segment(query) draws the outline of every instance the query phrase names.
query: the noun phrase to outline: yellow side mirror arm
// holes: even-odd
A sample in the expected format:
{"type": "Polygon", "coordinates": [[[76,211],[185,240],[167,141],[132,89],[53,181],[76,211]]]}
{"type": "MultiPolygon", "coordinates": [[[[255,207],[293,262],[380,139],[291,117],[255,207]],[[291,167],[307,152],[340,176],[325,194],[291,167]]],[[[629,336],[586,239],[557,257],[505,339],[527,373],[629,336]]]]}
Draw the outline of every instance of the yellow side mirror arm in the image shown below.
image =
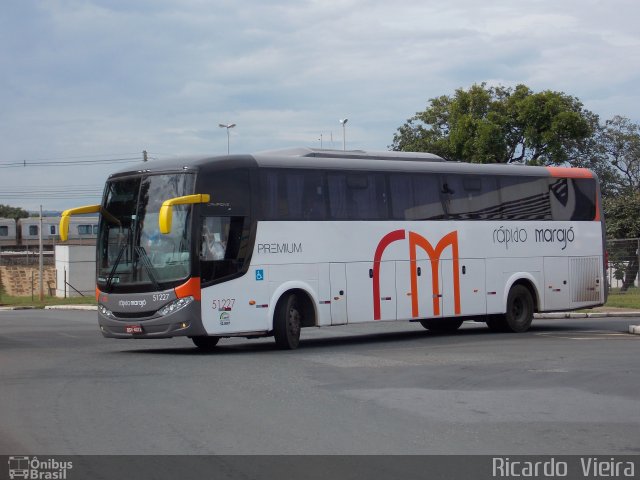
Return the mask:
{"type": "Polygon", "coordinates": [[[99,213],[112,223],[120,224],[120,221],[108,212],[100,205],[91,205],[87,206],[79,207],[66,210],[62,213],[59,226],[59,233],[61,241],[66,241],[68,238],[68,233],[70,220],[70,216],[91,213],[99,213]]]}
{"type": "Polygon", "coordinates": [[[172,198],[163,202],[159,212],[159,227],[160,233],[165,234],[170,233],[172,225],[172,207],[178,205],[189,205],[203,203],[208,203],[210,200],[210,194],[194,194],[185,196],[172,198]]]}

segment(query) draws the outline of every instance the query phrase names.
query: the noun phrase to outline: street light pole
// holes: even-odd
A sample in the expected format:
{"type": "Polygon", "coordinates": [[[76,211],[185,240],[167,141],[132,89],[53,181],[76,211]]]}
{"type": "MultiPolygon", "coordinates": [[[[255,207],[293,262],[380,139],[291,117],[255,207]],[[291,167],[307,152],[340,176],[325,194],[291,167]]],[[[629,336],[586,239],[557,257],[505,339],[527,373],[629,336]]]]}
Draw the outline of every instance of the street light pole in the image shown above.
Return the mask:
{"type": "Polygon", "coordinates": [[[227,134],[227,153],[229,156],[230,151],[230,147],[229,132],[230,129],[235,127],[237,125],[234,123],[230,124],[219,124],[219,127],[222,128],[226,128],[227,134]]]}
{"type": "Polygon", "coordinates": [[[346,128],[345,126],[348,121],[348,118],[344,118],[339,120],[343,127],[343,150],[346,150],[346,128]]]}

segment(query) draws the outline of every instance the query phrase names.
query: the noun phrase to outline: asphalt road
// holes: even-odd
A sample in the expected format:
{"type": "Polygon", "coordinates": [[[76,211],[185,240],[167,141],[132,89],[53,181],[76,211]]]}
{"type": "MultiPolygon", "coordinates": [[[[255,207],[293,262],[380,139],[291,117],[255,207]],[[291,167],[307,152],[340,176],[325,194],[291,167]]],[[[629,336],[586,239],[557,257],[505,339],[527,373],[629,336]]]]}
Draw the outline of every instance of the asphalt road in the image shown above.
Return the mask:
{"type": "Polygon", "coordinates": [[[188,339],[154,340],[113,340],[100,337],[94,312],[36,311],[0,311],[0,455],[147,454],[593,454],[640,454],[640,336],[626,333],[630,324],[640,324],[638,318],[535,320],[532,330],[524,334],[494,334],[481,324],[465,324],[457,334],[437,335],[424,331],[419,324],[385,323],[303,330],[301,348],[290,352],[276,351],[273,339],[223,339],[215,353],[200,353],[188,339]]]}

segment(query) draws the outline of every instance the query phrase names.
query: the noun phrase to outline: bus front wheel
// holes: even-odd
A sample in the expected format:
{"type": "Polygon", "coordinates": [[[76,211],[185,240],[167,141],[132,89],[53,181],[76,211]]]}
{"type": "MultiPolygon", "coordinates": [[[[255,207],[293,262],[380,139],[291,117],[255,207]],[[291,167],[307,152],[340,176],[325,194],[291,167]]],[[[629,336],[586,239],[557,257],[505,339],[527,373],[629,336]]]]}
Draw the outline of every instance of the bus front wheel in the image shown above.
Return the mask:
{"type": "Polygon", "coordinates": [[[218,343],[220,337],[212,336],[196,336],[191,338],[196,347],[202,350],[208,351],[213,350],[218,343]]]}
{"type": "Polygon", "coordinates": [[[277,347],[281,349],[295,349],[299,346],[300,331],[302,323],[302,315],[299,307],[298,300],[295,294],[289,294],[279,302],[275,312],[274,323],[273,327],[275,340],[277,347]]]}

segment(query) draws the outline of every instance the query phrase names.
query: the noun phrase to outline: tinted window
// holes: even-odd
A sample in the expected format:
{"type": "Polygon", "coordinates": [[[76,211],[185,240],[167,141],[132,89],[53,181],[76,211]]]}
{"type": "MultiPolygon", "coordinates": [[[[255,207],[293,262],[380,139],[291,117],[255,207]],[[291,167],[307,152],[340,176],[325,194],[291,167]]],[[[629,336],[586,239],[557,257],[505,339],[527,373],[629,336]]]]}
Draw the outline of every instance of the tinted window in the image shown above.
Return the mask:
{"type": "Polygon", "coordinates": [[[444,213],[441,202],[439,190],[440,190],[438,177],[434,175],[423,175],[391,174],[389,180],[391,200],[391,208],[392,218],[396,219],[417,220],[439,219],[444,217],[444,213]]]}
{"type": "Polygon", "coordinates": [[[327,175],[330,214],[330,218],[336,220],[378,220],[387,218],[387,201],[385,184],[383,175],[374,173],[347,172],[343,173],[331,173],[327,175]]]}
{"type": "Polygon", "coordinates": [[[0,226],[0,236],[8,236],[8,226],[0,226]]]}
{"type": "Polygon", "coordinates": [[[449,219],[491,219],[500,218],[500,209],[497,183],[495,178],[481,175],[447,175],[442,178],[441,192],[446,211],[449,219]]]}
{"type": "Polygon", "coordinates": [[[38,235],[38,226],[34,225],[30,225],[28,230],[30,236],[38,235]]]}
{"type": "Polygon", "coordinates": [[[56,226],[54,225],[50,225],[50,233],[51,235],[55,235],[56,233],[56,226]]]}
{"type": "Polygon", "coordinates": [[[326,220],[326,212],[325,187],[322,173],[313,171],[270,170],[262,172],[261,179],[261,187],[263,194],[263,211],[266,218],[273,220],[326,220]]]}
{"type": "Polygon", "coordinates": [[[498,181],[500,185],[500,194],[502,205],[502,218],[509,220],[552,220],[547,183],[545,178],[527,177],[500,177],[498,181]]]}
{"type": "Polygon", "coordinates": [[[570,220],[593,220],[595,216],[595,197],[596,191],[595,184],[595,180],[591,179],[554,178],[549,181],[549,189],[553,219],[565,221],[570,220]]]}

